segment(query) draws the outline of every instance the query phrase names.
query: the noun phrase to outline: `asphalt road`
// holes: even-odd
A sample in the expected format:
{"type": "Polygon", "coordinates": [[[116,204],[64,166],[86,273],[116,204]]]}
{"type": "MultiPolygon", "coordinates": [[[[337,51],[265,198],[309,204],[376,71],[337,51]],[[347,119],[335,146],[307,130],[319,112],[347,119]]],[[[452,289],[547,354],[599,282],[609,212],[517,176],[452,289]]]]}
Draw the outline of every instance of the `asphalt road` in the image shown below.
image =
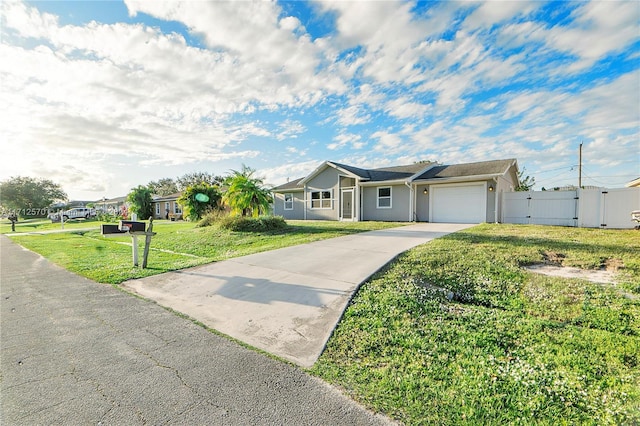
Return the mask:
{"type": "Polygon", "coordinates": [[[373,425],[391,423],[387,418],[372,414],[325,383],[308,375],[301,369],[267,357],[211,332],[151,302],[134,297],[108,285],[98,284],[53,265],[38,255],[24,249],[0,235],[0,421],[1,425],[109,424],[304,425],[373,425]]]}

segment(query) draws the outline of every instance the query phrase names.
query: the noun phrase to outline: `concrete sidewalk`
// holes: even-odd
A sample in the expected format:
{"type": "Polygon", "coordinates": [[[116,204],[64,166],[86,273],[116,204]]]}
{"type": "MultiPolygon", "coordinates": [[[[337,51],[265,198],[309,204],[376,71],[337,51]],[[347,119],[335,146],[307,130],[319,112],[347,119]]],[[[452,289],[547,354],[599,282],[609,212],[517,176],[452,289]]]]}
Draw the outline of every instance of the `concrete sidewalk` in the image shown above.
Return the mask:
{"type": "Polygon", "coordinates": [[[145,425],[154,424],[235,425],[384,425],[392,422],[385,417],[372,414],[325,383],[304,373],[300,369],[272,359],[219,336],[152,303],[131,296],[108,285],[95,283],[56,266],[40,256],[17,245],[4,236],[0,236],[0,425],[51,425],[98,424],[145,425]]]}
{"type": "Polygon", "coordinates": [[[223,333],[304,367],[311,367],[319,356],[353,294],[364,281],[399,254],[413,247],[449,233],[473,226],[464,224],[437,224],[422,223],[402,227],[356,234],[242,257],[123,283],[125,288],[189,316],[223,333]]]}

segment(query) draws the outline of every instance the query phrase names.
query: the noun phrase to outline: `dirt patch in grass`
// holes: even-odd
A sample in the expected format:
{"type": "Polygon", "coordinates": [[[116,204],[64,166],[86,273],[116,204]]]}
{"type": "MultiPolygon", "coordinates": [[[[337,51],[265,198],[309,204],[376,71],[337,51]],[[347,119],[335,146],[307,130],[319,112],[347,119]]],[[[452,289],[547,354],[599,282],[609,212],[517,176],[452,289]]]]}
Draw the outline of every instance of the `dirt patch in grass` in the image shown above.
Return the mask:
{"type": "Polygon", "coordinates": [[[547,264],[538,264],[525,267],[526,270],[544,275],[567,278],[577,278],[587,280],[596,283],[613,284],[616,282],[615,277],[615,272],[611,270],[588,270],[572,267],[566,267],[547,264]]]}
{"type": "Polygon", "coordinates": [[[606,258],[602,263],[602,268],[608,271],[616,272],[620,269],[624,268],[624,264],[622,260],[618,258],[606,258]]]}
{"type": "Polygon", "coordinates": [[[618,271],[624,268],[624,262],[619,258],[602,258],[600,262],[600,269],[595,270],[573,267],[563,266],[563,261],[567,258],[565,254],[553,251],[542,251],[543,263],[530,265],[525,267],[527,270],[545,275],[568,278],[578,278],[587,280],[595,283],[616,284],[615,276],[618,271]]]}
{"type": "Polygon", "coordinates": [[[544,251],[541,253],[545,264],[556,265],[562,265],[563,262],[566,257],[566,255],[565,254],[552,251],[544,251]]]}

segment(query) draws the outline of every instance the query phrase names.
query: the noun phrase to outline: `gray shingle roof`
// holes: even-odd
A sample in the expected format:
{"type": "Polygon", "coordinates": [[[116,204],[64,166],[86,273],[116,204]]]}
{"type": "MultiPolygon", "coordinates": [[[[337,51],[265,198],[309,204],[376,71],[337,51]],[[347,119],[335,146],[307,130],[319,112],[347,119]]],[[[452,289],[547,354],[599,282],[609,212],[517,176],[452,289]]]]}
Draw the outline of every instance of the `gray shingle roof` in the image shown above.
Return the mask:
{"type": "MultiPolygon", "coordinates": [[[[515,159],[507,159],[503,160],[498,160],[452,165],[436,165],[414,179],[418,180],[487,175],[502,175],[515,161],[515,159]]],[[[433,164],[428,162],[416,163],[410,165],[389,167],[373,169],[364,169],[352,166],[334,162],[330,163],[359,177],[364,181],[375,182],[398,180],[406,179],[418,173],[433,164]]],[[[277,191],[284,190],[302,189],[304,187],[299,183],[305,178],[300,178],[273,188],[277,191]]]]}
{"type": "Polygon", "coordinates": [[[334,162],[331,161],[330,163],[338,167],[348,171],[356,175],[361,178],[366,179],[370,178],[369,177],[369,171],[365,169],[358,168],[353,166],[343,164],[334,162]]]}
{"type": "Polygon", "coordinates": [[[409,165],[388,167],[373,169],[362,169],[338,163],[332,162],[332,164],[351,172],[364,179],[371,181],[385,181],[403,179],[410,177],[428,167],[431,163],[426,162],[424,163],[416,163],[409,165]]]}
{"type": "Polygon", "coordinates": [[[504,173],[507,169],[516,159],[506,159],[504,160],[498,160],[452,165],[442,165],[436,166],[428,170],[416,178],[416,180],[459,177],[483,175],[499,175],[504,173]]]}
{"type": "Polygon", "coordinates": [[[299,185],[300,181],[301,181],[305,178],[300,178],[293,180],[284,184],[274,187],[273,190],[286,190],[303,189],[302,185],[299,185]]]}
{"type": "Polygon", "coordinates": [[[370,181],[383,181],[390,180],[405,179],[410,177],[430,166],[433,163],[415,163],[410,165],[390,167],[374,169],[370,170],[370,181]]]}

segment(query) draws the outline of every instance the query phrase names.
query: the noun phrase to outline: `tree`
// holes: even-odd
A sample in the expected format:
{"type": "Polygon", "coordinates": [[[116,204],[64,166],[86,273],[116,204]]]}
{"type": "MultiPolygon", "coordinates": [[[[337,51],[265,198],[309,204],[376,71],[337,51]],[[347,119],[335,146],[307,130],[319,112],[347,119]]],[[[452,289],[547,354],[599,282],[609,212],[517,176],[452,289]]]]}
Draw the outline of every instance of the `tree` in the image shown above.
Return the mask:
{"type": "Polygon", "coordinates": [[[11,211],[22,217],[42,217],[48,215],[48,207],[55,201],[67,201],[67,195],[59,185],[50,180],[19,176],[17,177],[12,177],[0,183],[0,205],[4,211],[11,211]]]}
{"type": "Polygon", "coordinates": [[[219,208],[219,204],[221,197],[220,191],[217,186],[212,185],[205,183],[201,183],[189,186],[184,190],[182,196],[178,199],[178,203],[184,207],[184,215],[188,217],[191,220],[199,220],[207,212],[214,209],[219,208]]]}
{"type": "Polygon", "coordinates": [[[514,189],[517,191],[528,191],[532,189],[535,184],[535,178],[528,175],[525,176],[525,172],[526,168],[524,168],[518,172],[518,186],[514,189]]]}
{"type": "Polygon", "coordinates": [[[204,183],[211,186],[215,186],[219,187],[223,182],[223,178],[219,176],[216,176],[208,172],[195,172],[191,173],[188,173],[177,178],[176,179],[176,183],[178,191],[184,191],[187,187],[197,185],[204,183]]]}
{"type": "Polygon", "coordinates": [[[136,213],[139,220],[145,220],[151,217],[153,213],[152,194],[151,190],[147,186],[139,185],[138,187],[132,188],[132,192],[127,195],[127,200],[131,205],[131,211],[136,213]]]}
{"type": "Polygon", "coordinates": [[[147,185],[152,193],[153,194],[161,196],[165,196],[173,194],[179,192],[178,187],[175,181],[171,178],[163,178],[156,181],[151,181],[147,185]]]}
{"type": "Polygon", "coordinates": [[[223,196],[223,201],[229,205],[236,214],[239,213],[243,216],[251,215],[257,217],[260,213],[264,213],[268,210],[272,200],[272,196],[270,190],[264,187],[263,178],[254,177],[255,170],[250,168],[243,164],[241,171],[232,170],[231,175],[226,178],[225,183],[227,189],[223,196]]]}

